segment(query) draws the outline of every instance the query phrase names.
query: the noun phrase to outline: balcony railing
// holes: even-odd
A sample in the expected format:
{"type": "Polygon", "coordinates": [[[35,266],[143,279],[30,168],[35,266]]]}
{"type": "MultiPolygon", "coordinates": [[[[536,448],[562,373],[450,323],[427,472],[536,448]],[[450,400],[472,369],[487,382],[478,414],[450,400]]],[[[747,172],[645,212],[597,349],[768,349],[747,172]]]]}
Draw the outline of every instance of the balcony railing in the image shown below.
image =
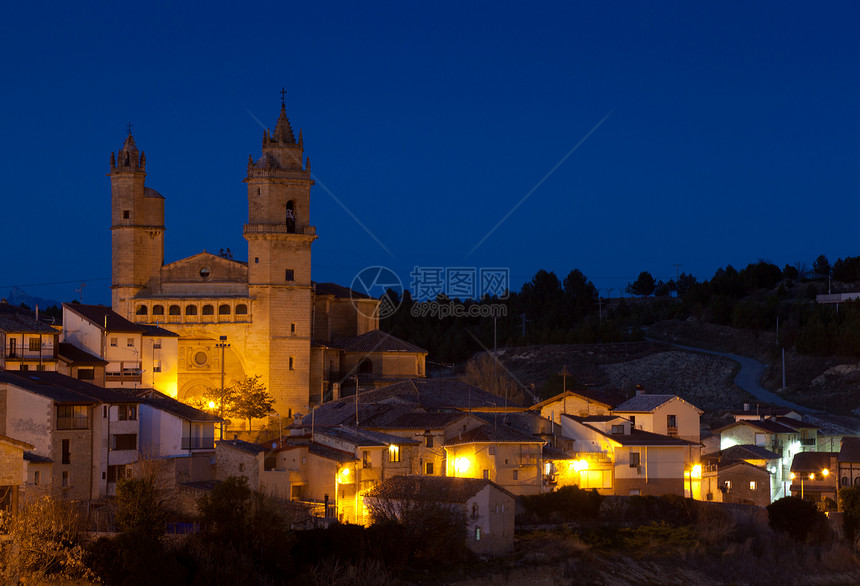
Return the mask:
{"type": "Polygon", "coordinates": [[[668,427],[667,428],[667,436],[672,437],[678,437],[678,430],[677,426],[670,426],[668,427]]]}
{"type": "Polygon", "coordinates": [[[816,438],[801,438],[800,441],[801,445],[806,446],[815,446],[816,444],[816,438]]]}
{"type": "Polygon", "coordinates": [[[185,450],[204,449],[214,449],[214,438],[204,437],[183,437],[181,440],[181,449],[185,450]]]}
{"type": "Polygon", "coordinates": [[[58,430],[84,430],[88,429],[88,417],[58,417],[56,422],[58,430]]]}
{"type": "Polygon", "coordinates": [[[285,234],[292,233],[296,234],[315,235],[315,226],[306,226],[298,225],[294,227],[289,227],[285,224],[244,224],[244,234],[255,233],[270,233],[285,234]]]}

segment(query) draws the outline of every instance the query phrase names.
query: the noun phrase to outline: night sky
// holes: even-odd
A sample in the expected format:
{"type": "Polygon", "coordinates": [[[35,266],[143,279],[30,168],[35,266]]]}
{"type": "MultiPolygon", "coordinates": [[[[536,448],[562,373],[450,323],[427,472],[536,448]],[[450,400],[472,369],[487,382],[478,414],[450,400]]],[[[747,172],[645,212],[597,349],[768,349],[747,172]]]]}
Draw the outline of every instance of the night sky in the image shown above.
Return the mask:
{"type": "Polygon", "coordinates": [[[664,281],[675,276],[675,265],[703,280],[728,263],[738,268],[762,258],[782,265],[860,255],[858,177],[860,146],[860,7],[849,3],[645,3],[641,2],[540,4],[484,2],[245,3],[98,3],[51,2],[7,5],[0,28],[4,78],[0,122],[4,241],[0,295],[17,285],[33,295],[68,302],[85,280],[84,302],[110,303],[109,154],[120,149],[130,121],[138,147],[147,154],[147,184],[166,197],[166,263],[200,252],[231,248],[236,259],[248,259],[242,228],[248,214],[244,179],[249,154],[259,157],[263,125],[274,127],[283,85],[293,130],[301,129],[317,183],[312,193],[311,223],[317,226],[312,277],[348,285],[364,266],[392,267],[408,286],[412,267],[509,267],[514,290],[543,267],[562,277],[579,267],[599,287],[620,289],[645,269],[664,281]]]}

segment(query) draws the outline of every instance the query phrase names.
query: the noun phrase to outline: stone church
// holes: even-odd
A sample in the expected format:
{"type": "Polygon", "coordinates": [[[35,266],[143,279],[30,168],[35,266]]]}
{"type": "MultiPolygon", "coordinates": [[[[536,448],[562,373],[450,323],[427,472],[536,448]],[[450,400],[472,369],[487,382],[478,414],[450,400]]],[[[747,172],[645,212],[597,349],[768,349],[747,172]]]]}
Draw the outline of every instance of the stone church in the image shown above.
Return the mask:
{"type": "Polygon", "coordinates": [[[378,300],[332,283],[313,283],[311,272],[311,248],[318,235],[310,217],[312,179],[309,159],[304,159],[302,132],[295,138],[283,101],[274,131],[264,130],[260,158],[249,157],[247,171],[248,221],[242,229],[248,244],[247,261],[234,260],[231,254],[203,252],[165,265],[164,261],[165,197],[145,184],[146,156],[137,147],[130,131],[121,149],[110,156],[112,256],[112,310],[134,323],[158,325],[179,335],[176,387],[162,390],[183,400],[220,386],[222,375],[227,385],[247,375],[260,375],[275,400],[275,411],[284,417],[303,412],[329,398],[338,398],[342,385],[363,388],[406,378],[424,376],[426,351],[378,330],[378,300]]]}

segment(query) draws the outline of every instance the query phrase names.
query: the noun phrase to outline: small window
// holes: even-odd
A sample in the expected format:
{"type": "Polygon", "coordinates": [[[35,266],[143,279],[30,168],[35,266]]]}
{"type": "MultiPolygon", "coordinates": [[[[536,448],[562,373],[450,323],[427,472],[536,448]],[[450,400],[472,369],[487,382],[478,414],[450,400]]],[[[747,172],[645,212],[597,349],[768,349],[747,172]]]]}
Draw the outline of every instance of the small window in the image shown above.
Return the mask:
{"type": "Polygon", "coordinates": [[[474,503],[473,504],[471,510],[471,518],[476,520],[479,516],[479,508],[478,504],[474,503]]]}
{"type": "Polygon", "coordinates": [[[230,315],[231,311],[230,310],[230,306],[226,304],[222,304],[221,306],[220,304],[218,311],[219,315],[230,315]]]}
{"type": "Polygon", "coordinates": [[[19,368],[21,372],[22,371],[29,371],[29,365],[27,364],[21,364],[19,368]]]}
{"type": "Polygon", "coordinates": [[[69,471],[63,471],[62,474],[61,486],[64,487],[68,487],[70,483],[70,476],[69,471]]]}
{"type": "Polygon", "coordinates": [[[152,315],[156,315],[160,316],[164,315],[164,306],[159,304],[160,305],[154,305],[152,309],[152,315]]]}
{"type": "Polygon", "coordinates": [[[296,325],[295,323],[291,323],[291,333],[294,334],[295,334],[296,330],[296,325]]]}
{"type": "Polygon", "coordinates": [[[247,305],[243,304],[239,304],[236,306],[235,313],[238,315],[244,315],[248,314],[247,305]]]}
{"type": "Polygon", "coordinates": [[[196,316],[197,314],[197,307],[194,305],[190,305],[186,306],[185,314],[188,316],[196,316]]]}
{"type": "Polygon", "coordinates": [[[517,471],[516,469],[512,471],[512,480],[517,481],[518,481],[518,469],[517,471]]]}
{"type": "Polygon", "coordinates": [[[161,349],[162,345],[162,343],[161,339],[153,339],[152,344],[153,349],[161,349]]]}
{"type": "Polygon", "coordinates": [[[63,439],[61,446],[61,462],[64,466],[70,464],[70,453],[71,455],[70,446],[70,439],[63,439]]]}
{"type": "Polygon", "coordinates": [[[846,486],[850,485],[849,484],[849,480],[847,476],[843,476],[841,479],[841,485],[846,486]]]}
{"type": "Polygon", "coordinates": [[[130,347],[134,347],[134,339],[132,338],[127,338],[127,346],[130,347]]]}
{"type": "Polygon", "coordinates": [[[125,421],[127,420],[132,421],[137,419],[136,405],[118,405],[118,421],[125,421]]]}
{"type": "Polygon", "coordinates": [[[202,315],[209,316],[214,315],[214,306],[209,304],[207,304],[202,307],[202,315]]]}
{"type": "Polygon", "coordinates": [[[169,315],[173,316],[177,316],[181,315],[181,309],[179,305],[171,305],[169,308],[169,315]]]}
{"type": "Polygon", "coordinates": [[[294,358],[289,356],[288,363],[289,370],[293,370],[294,368],[294,358]]]}
{"type": "Polygon", "coordinates": [[[476,541],[480,541],[481,537],[481,528],[480,526],[476,526],[475,529],[475,539],[476,541]]]}
{"type": "Polygon", "coordinates": [[[147,306],[143,305],[139,305],[136,311],[136,315],[147,315],[148,311],[147,306]]]}
{"type": "Polygon", "coordinates": [[[638,452],[631,452],[630,455],[630,462],[629,466],[632,467],[636,467],[640,466],[640,453],[638,452]]]}
{"type": "Polygon", "coordinates": [[[724,483],[725,488],[728,490],[730,490],[732,486],[731,480],[725,480],[724,483]]]}
{"type": "Polygon", "coordinates": [[[254,262],[256,263],[254,264],[259,264],[259,257],[255,257],[254,262]]]}
{"type": "Polygon", "coordinates": [[[94,380],[94,368],[79,368],[77,374],[79,380],[94,380]]]}
{"type": "Polygon", "coordinates": [[[103,407],[103,418],[107,418],[108,416],[108,406],[106,405],[104,406],[103,407]]]}
{"type": "Polygon", "coordinates": [[[239,463],[239,470],[240,472],[244,472],[245,468],[245,464],[243,463],[239,463]]]}
{"type": "Polygon", "coordinates": [[[757,482],[755,481],[750,481],[749,484],[749,488],[752,492],[753,491],[757,490],[757,482]]]}
{"type": "Polygon", "coordinates": [[[123,210],[122,215],[123,213],[123,219],[130,219],[130,211],[128,210],[123,210]]]}
{"type": "Polygon", "coordinates": [[[114,337],[113,336],[110,340],[110,346],[113,347],[117,347],[118,345],[118,338],[114,337]]]}
{"type": "Polygon", "coordinates": [[[434,447],[434,439],[432,435],[428,431],[425,435],[425,447],[430,448],[434,447]]]}
{"type": "Polygon", "coordinates": [[[206,279],[210,276],[211,272],[210,268],[204,267],[200,269],[199,274],[201,278],[206,279]]]}
{"type": "Polygon", "coordinates": [[[854,479],[853,483],[854,485],[855,486],[860,487],[860,476],[859,476],[855,478],[854,479]]]}
{"type": "Polygon", "coordinates": [[[676,415],[672,414],[668,414],[670,415],[667,415],[667,427],[672,428],[678,427],[677,426],[676,415]]]}
{"type": "Polygon", "coordinates": [[[36,470],[38,471],[34,471],[34,483],[35,485],[39,485],[41,480],[41,475],[40,471],[36,470]]]}
{"type": "Polygon", "coordinates": [[[434,463],[430,462],[429,462],[425,464],[425,474],[428,475],[433,475],[434,473],[434,463]]]}
{"type": "Polygon", "coordinates": [[[116,434],[111,436],[111,450],[137,450],[137,434],[116,434]]]}
{"type": "Polygon", "coordinates": [[[40,338],[30,338],[29,341],[29,350],[32,351],[40,351],[41,349],[41,342],[40,338]]]}
{"type": "Polygon", "coordinates": [[[286,269],[285,272],[285,281],[290,282],[294,281],[294,270],[292,269],[286,269]]]}
{"type": "Polygon", "coordinates": [[[156,373],[160,373],[161,371],[161,360],[155,360],[153,366],[153,372],[156,373]]]}
{"type": "Polygon", "coordinates": [[[401,461],[401,455],[399,446],[393,444],[389,446],[389,461],[393,463],[397,463],[401,461]]]}
{"type": "Polygon", "coordinates": [[[624,434],[624,426],[622,425],[612,425],[611,428],[611,434],[624,434]]]}
{"type": "Polygon", "coordinates": [[[482,478],[486,480],[489,480],[489,470],[487,469],[483,469],[482,474],[482,478]]]}

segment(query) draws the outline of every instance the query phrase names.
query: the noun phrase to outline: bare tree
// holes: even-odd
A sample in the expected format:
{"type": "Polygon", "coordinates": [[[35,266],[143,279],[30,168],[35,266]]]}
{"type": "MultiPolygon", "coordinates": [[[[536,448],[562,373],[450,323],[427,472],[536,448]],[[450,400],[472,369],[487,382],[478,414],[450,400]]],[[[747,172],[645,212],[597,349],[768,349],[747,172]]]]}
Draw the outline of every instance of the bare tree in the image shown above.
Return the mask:
{"type": "Polygon", "coordinates": [[[496,358],[486,353],[482,353],[468,362],[462,380],[467,383],[495,395],[506,398],[510,403],[521,405],[525,403],[525,394],[516,381],[508,375],[506,370],[496,358]]]}

